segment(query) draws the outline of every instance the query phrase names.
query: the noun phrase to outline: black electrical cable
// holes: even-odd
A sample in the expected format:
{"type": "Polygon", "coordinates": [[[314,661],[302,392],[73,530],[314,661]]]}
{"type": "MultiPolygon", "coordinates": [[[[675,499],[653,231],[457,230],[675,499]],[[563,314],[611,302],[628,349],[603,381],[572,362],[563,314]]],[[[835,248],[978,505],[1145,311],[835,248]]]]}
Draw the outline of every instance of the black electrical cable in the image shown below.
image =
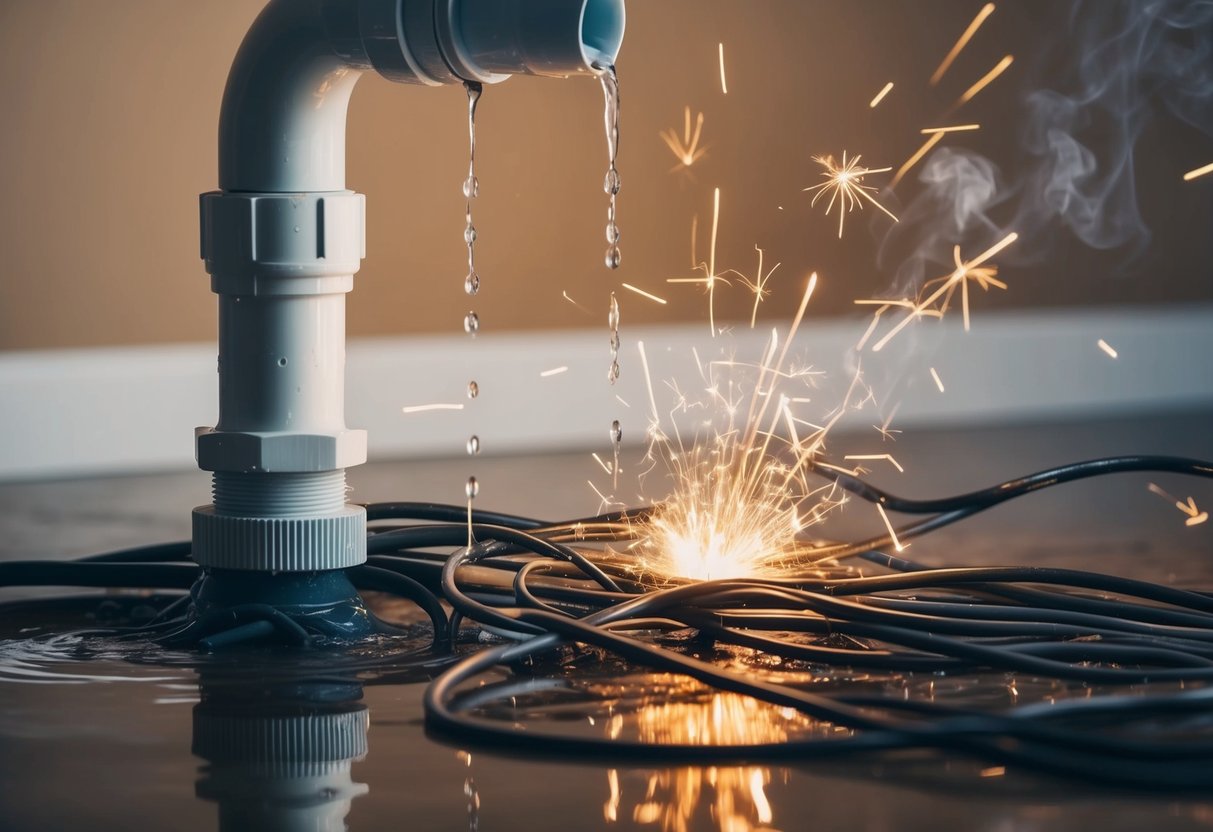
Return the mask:
{"type": "MultiPolygon", "coordinates": [[[[852,494],[896,512],[932,515],[870,540],[834,543],[800,541],[785,577],[704,582],[673,580],[655,590],[628,554],[584,546],[639,541],[652,507],[557,523],[436,503],[371,503],[367,518],[380,523],[368,536],[368,562],[348,572],[356,587],[391,593],[415,602],[430,617],[437,651],[446,651],[466,618],[515,642],[483,650],[453,664],[426,692],[427,725],[464,741],[501,744],[535,753],[581,753],[651,760],[818,759],[903,748],[936,749],[1107,784],[1157,788],[1199,788],[1213,785],[1213,743],[1202,733],[1175,736],[1157,721],[1204,713],[1213,700],[1213,606],[1213,595],[1089,572],[1041,567],[932,568],[877,551],[891,542],[921,536],[1011,499],[1059,484],[1110,473],[1150,470],[1213,478],[1211,463],[1171,457],[1124,456],[1062,466],[954,497],[915,501],[890,494],[835,466],[813,462],[809,469],[852,494]],[[579,643],[638,665],[695,679],[711,689],[743,694],[849,729],[848,737],[721,746],[574,737],[526,729],[471,713],[489,694],[466,695],[469,682],[495,667],[506,667],[579,643]],[[1104,685],[1092,697],[1005,709],[971,708],[830,688],[811,692],[683,655],[692,644],[730,646],[816,667],[857,668],[890,673],[1011,673],[1067,684],[1104,685]],[[895,572],[861,577],[836,562],[854,555],[895,572]],[[1194,690],[1158,692],[1159,684],[1197,684],[1194,690]],[[1130,697],[1116,692],[1128,685],[1146,685],[1130,697]]],[[[203,571],[191,563],[188,541],[109,553],[67,563],[23,562],[0,564],[0,586],[117,586],[187,589],[203,571]]],[[[303,646],[313,640],[306,629],[279,610],[259,603],[174,619],[188,602],[185,595],[145,626],[92,631],[147,637],[169,646],[221,647],[267,636],[303,646]]]]}

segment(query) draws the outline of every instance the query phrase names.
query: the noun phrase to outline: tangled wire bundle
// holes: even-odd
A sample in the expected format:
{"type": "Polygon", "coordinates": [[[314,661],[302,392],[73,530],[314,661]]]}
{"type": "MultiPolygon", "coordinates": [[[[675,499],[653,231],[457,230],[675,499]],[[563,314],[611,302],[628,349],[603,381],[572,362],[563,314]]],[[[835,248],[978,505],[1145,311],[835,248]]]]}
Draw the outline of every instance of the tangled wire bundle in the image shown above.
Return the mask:
{"type": "MultiPolygon", "coordinates": [[[[515,751],[675,764],[806,760],[927,748],[1107,785],[1170,790],[1201,789],[1213,784],[1213,595],[1091,572],[1040,567],[928,568],[882,552],[893,536],[843,543],[815,543],[778,577],[693,581],[648,576],[620,543],[634,541],[649,508],[560,523],[436,504],[383,503],[366,506],[372,522],[367,564],[347,571],[356,588],[399,595],[416,603],[433,622],[433,652],[451,654],[451,663],[425,693],[427,724],[433,730],[472,745],[500,745],[515,751]],[[498,667],[525,681],[540,673],[540,657],[570,647],[592,651],[795,712],[828,731],[759,742],[720,744],[577,735],[492,717],[488,703],[518,687],[472,686],[498,667]],[[844,682],[850,674],[1004,674],[1056,682],[1063,695],[1026,704],[982,707],[895,696],[844,682]],[[789,666],[842,680],[824,690],[763,663],[741,672],[691,655],[706,645],[725,645],[752,657],[777,657],[789,666]],[[497,643],[469,651],[459,644],[471,620],[497,643]],[[862,575],[847,557],[880,567],[881,574],[862,575]]],[[[1170,457],[1116,457],[1044,471],[969,494],[934,500],[901,499],[828,465],[813,470],[850,493],[894,511],[927,516],[895,532],[906,541],[1032,491],[1102,474],[1151,470],[1213,478],[1213,463],[1170,457]]],[[[68,561],[0,563],[0,585],[108,586],[186,590],[202,575],[184,541],[68,561]]],[[[273,635],[304,646],[324,641],[273,607],[251,604],[210,615],[194,615],[184,594],[143,627],[91,631],[108,637],[150,639],[169,646],[195,645],[212,649],[273,635]]],[[[383,623],[387,637],[408,631],[383,623]]]]}

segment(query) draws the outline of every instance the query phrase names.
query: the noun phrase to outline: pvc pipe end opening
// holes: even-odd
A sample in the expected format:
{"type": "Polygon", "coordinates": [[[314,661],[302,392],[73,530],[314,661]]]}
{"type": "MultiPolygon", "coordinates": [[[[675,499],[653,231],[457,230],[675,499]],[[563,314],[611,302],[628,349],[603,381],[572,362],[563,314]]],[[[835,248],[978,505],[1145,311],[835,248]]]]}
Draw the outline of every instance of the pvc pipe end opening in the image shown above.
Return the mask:
{"type": "Polygon", "coordinates": [[[580,23],[581,51],[587,67],[598,68],[614,65],[623,41],[626,20],[624,0],[586,0],[583,6],[580,23]]]}

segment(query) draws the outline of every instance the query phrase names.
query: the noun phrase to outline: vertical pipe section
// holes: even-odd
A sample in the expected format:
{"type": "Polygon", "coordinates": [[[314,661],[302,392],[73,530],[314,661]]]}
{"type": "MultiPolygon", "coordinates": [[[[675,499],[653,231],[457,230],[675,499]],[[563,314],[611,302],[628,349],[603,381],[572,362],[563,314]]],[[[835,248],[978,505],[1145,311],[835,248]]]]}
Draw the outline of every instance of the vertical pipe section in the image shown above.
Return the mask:
{"type": "Polygon", "coordinates": [[[344,430],[345,294],[279,296],[221,295],[219,317],[220,410],[217,431],[259,431],[268,428],[308,433],[344,430]]]}
{"type": "Polygon", "coordinates": [[[219,128],[219,190],[201,196],[202,255],[219,299],[219,423],[196,431],[198,464],[213,474],[214,504],[194,509],[194,559],[205,568],[275,572],[334,570],[365,562],[366,511],[345,503],[344,469],[366,461],[366,434],[344,425],[345,300],[364,254],[364,197],[345,189],[345,130],[349,98],[361,73],[372,68],[391,80],[431,85],[499,81],[514,72],[557,76],[591,72],[614,59],[623,36],[623,0],[270,0],[247,34],[234,61],[224,95],[219,128]]]}

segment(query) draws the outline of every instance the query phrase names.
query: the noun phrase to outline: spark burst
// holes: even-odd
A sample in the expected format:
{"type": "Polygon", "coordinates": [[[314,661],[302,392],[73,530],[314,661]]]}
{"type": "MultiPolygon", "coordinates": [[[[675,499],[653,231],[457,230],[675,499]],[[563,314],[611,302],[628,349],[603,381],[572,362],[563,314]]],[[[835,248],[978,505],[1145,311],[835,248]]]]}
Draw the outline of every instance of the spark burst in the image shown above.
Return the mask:
{"type": "Polygon", "coordinates": [[[764,273],[763,266],[764,250],[755,244],[755,249],[758,253],[758,261],[757,270],[753,281],[738,272],[734,272],[739,278],[743,285],[753,293],[755,297],[752,309],[750,328],[753,329],[756,323],[756,318],[758,307],[762,300],[769,296],[770,292],[765,286],[772,275],[782,263],[777,263],[764,273]]]}
{"type": "Polygon", "coordinates": [[[672,127],[659,133],[659,137],[664,141],[679,162],[670,171],[672,172],[682,169],[689,169],[706,154],[707,149],[699,147],[705,115],[701,112],[696,115],[694,128],[692,129],[691,109],[687,105],[684,110],[684,130],[681,138],[672,127]]]}
{"type": "MultiPolygon", "coordinates": [[[[716,285],[719,281],[729,285],[728,281],[720,276],[716,270],[716,255],[720,208],[720,188],[714,188],[713,213],[708,262],[693,266],[695,270],[703,271],[704,277],[688,278],[667,278],[667,283],[694,283],[703,284],[708,294],[709,327],[712,337],[716,337],[714,306],[716,285]]],[[[695,241],[697,229],[697,216],[692,225],[692,261],[696,260],[695,241]]]]}
{"type": "Polygon", "coordinates": [[[824,169],[825,182],[802,189],[806,192],[815,192],[810,204],[814,206],[822,196],[829,194],[830,198],[825,211],[827,217],[837,202],[839,209],[839,239],[843,236],[845,215],[857,209],[862,209],[864,200],[868,201],[896,222],[898,218],[876,200],[872,193],[879,193],[877,188],[862,183],[866,175],[891,171],[890,167],[872,169],[860,166],[861,155],[857,155],[849,160],[844,150],[841,165],[830,155],[813,157],[824,169]]]}
{"type": "Polygon", "coordinates": [[[808,281],[797,312],[783,340],[775,328],[757,365],[730,359],[697,364],[707,400],[692,401],[670,382],[675,401],[664,418],[656,398],[647,356],[641,343],[640,354],[650,408],[646,474],[663,465],[672,483],[672,493],[632,529],[640,542],[633,551],[641,556],[642,570],[666,577],[702,580],[747,577],[776,573],[783,564],[795,559],[811,558],[812,546],[800,539],[801,531],[820,522],[830,510],[840,504],[833,482],[821,487],[809,481],[809,472],[822,451],[828,431],[849,410],[860,379],[856,374],[840,407],[819,425],[796,414],[792,395],[782,392],[786,385],[812,385],[817,373],[808,367],[792,368],[787,357],[817,283],[816,273],[808,281]],[[698,421],[694,436],[684,436],[678,418],[701,407],[713,417],[698,421]],[[736,368],[755,373],[751,384],[737,377],[736,368]]]}
{"type": "Polygon", "coordinates": [[[907,307],[908,313],[872,347],[873,352],[878,352],[911,322],[922,317],[941,317],[946,313],[957,290],[961,291],[963,321],[965,332],[970,330],[969,299],[969,281],[975,282],[986,292],[992,286],[1003,290],[1007,288],[1006,284],[996,278],[997,266],[987,265],[988,261],[1018,239],[1018,234],[1013,232],[970,261],[962,260],[959,246],[954,247],[955,269],[949,274],[924,283],[921,294],[926,296],[917,301],[899,300],[859,299],[856,304],[879,305],[875,318],[894,306],[907,307]]]}

